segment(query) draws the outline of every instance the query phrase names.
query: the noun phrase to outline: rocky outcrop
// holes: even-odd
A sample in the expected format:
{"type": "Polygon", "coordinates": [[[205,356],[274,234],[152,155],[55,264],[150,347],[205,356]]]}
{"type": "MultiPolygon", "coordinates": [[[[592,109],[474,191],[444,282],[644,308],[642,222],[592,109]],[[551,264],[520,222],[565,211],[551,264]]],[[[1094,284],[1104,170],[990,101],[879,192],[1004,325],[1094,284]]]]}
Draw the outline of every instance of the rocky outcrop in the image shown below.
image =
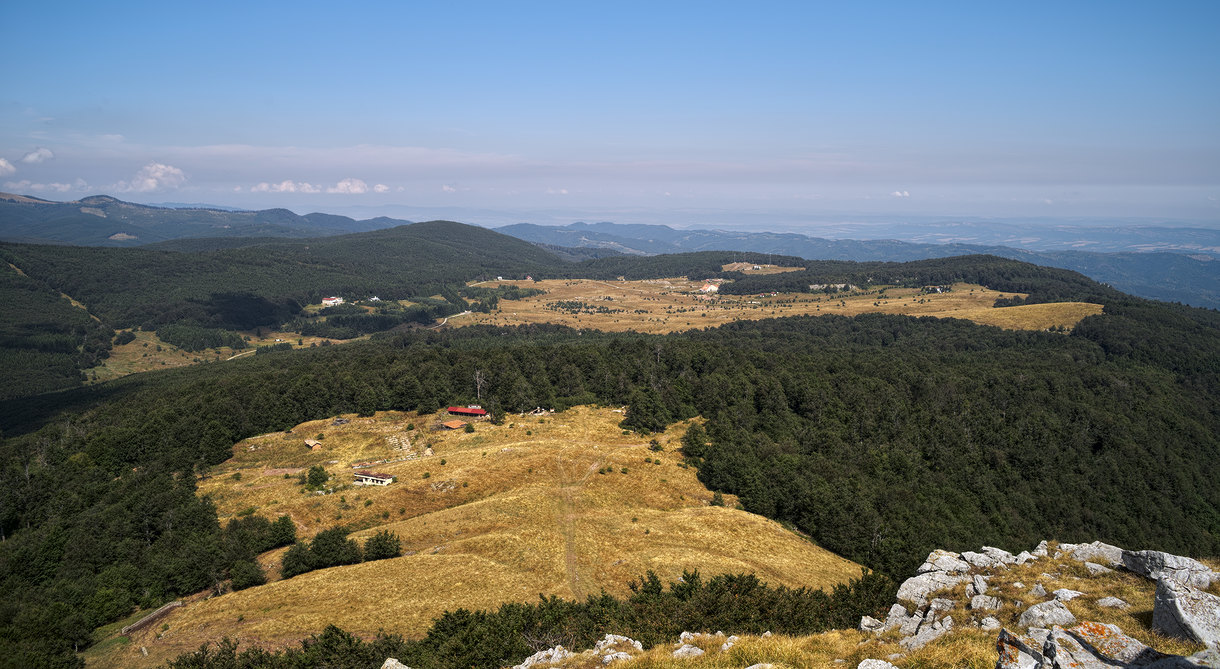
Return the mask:
{"type": "Polygon", "coordinates": [[[1042,628],[1048,628],[1055,625],[1072,625],[1076,623],[1075,617],[1060,600],[1052,600],[1029,607],[1021,616],[1018,623],[1020,627],[1025,628],[1033,627],[1042,628]]]}
{"type": "Polygon", "coordinates": [[[1122,632],[1117,626],[1094,623],[1085,623],[1068,629],[1058,626],[1047,629],[1031,629],[1027,635],[1016,634],[1006,629],[1001,631],[997,642],[998,660],[995,669],[1020,669],[1072,667],[1078,669],[1108,669],[1141,667],[1148,669],[1184,669],[1194,667],[1220,667],[1220,657],[1212,649],[1188,657],[1167,655],[1156,651],[1122,632]]]}
{"type": "Polygon", "coordinates": [[[1097,600],[1096,602],[1097,606],[1105,608],[1112,608],[1127,609],[1130,605],[1125,601],[1116,597],[1109,596],[1097,600]]]}
{"type": "Polygon", "coordinates": [[[684,644],[672,653],[673,658],[690,658],[702,656],[705,652],[699,647],[688,644],[684,644]]]}
{"type": "Polygon", "coordinates": [[[513,669],[529,669],[534,666],[558,662],[574,655],[560,644],[558,646],[544,650],[538,652],[525,659],[522,663],[514,666],[513,669]]]}
{"type": "Polygon", "coordinates": [[[394,658],[387,658],[380,669],[409,669],[411,668],[394,658]]]}
{"type": "Polygon", "coordinates": [[[1168,636],[1211,645],[1220,644],[1220,597],[1202,591],[1169,579],[1161,579],[1158,583],[1155,595],[1152,626],[1153,630],[1168,636]]]}
{"type": "Polygon", "coordinates": [[[1214,580],[1220,580],[1220,576],[1205,565],[1193,559],[1157,551],[1146,550],[1137,552],[1123,551],[1122,558],[1122,566],[1131,571],[1157,581],[1165,579],[1195,588],[1207,588],[1214,580]]]}
{"type": "Polygon", "coordinates": [[[937,591],[954,587],[968,578],[964,573],[956,573],[940,571],[930,571],[908,579],[900,586],[897,595],[897,599],[911,602],[918,606],[924,604],[929,594],[937,591]]]}

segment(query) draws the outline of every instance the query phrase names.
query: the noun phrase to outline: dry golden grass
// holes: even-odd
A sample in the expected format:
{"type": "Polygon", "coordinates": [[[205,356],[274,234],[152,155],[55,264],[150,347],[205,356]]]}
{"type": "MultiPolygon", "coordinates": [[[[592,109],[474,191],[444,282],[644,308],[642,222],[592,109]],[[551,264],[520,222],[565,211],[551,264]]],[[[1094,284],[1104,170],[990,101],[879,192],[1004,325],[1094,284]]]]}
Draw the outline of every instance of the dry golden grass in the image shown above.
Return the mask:
{"type": "Polygon", "coordinates": [[[318,337],[303,337],[297,333],[261,330],[239,333],[248,338],[251,348],[236,350],[229,347],[223,347],[195,352],[187,352],[159,339],[155,332],[133,330],[134,340],[126,344],[114,346],[109,357],[100,365],[86,371],[91,381],[102,382],[130,374],[184,366],[206,362],[223,362],[233,358],[254,354],[256,348],[286,342],[297,348],[317,346],[328,340],[332,344],[344,343],[344,340],[330,340],[318,337]]]}
{"type": "Polygon", "coordinates": [[[674,278],[637,281],[563,280],[490,282],[542,289],[546,293],[517,301],[501,301],[499,311],[491,314],[472,313],[450,321],[453,326],[478,324],[511,325],[550,323],[608,331],[633,331],[659,334],[717,326],[736,321],[803,315],[837,314],[850,316],[875,312],[920,316],[955,317],[1007,328],[1038,330],[1059,326],[1070,329],[1083,317],[1101,311],[1101,305],[1082,303],[1025,306],[996,309],[992,306],[998,298],[1024,295],[1000,292],[969,284],[956,284],[950,292],[923,294],[919,289],[877,287],[832,296],[808,293],[746,296],[699,294],[703,282],[674,278]],[[590,307],[576,312],[547,306],[560,302],[579,302],[590,307]]]}
{"type": "Polygon", "coordinates": [[[727,264],[722,266],[722,271],[739,271],[748,275],[762,275],[783,273],[797,271],[802,271],[804,267],[791,267],[772,265],[768,264],[756,265],[751,263],[739,262],[727,264]]]}
{"type": "Polygon", "coordinates": [[[260,558],[273,580],[266,585],[193,603],[167,616],[168,630],[148,630],[93,664],[97,666],[151,666],[226,635],[270,647],[290,643],[333,623],[361,636],[371,636],[380,629],[412,636],[424,633],[433,618],[449,608],[486,609],[507,601],[532,601],[540,594],[579,598],[602,591],[625,596],[628,582],[652,569],[664,580],[675,580],[684,569],[698,568],[705,574],[752,572],[773,585],[828,587],[860,575],[860,567],[763,518],[730,508],[709,506],[712,496],[674,451],[685,424],[656,437],[665,450],[655,453],[639,435],[624,435],[617,424],[623,415],[608,409],[580,407],[544,417],[512,417],[502,426],[478,421],[475,433],[431,430],[443,417],[388,412],[336,426],[329,420],[301,424],[291,434],[275,433],[237,443],[232,458],[199,483],[199,493],[215,500],[222,523],[245,508],[272,519],[287,512],[305,537],[340,524],[364,528],[355,535],[363,538],[383,528],[399,534],[406,554],[400,558],[307,573],[288,580],[274,580],[282,549],[260,558]],[[430,443],[434,455],[368,467],[395,475],[399,481],[387,487],[353,487],[350,463],[405,456],[403,436],[410,436],[410,453],[419,456],[430,443]],[[330,495],[303,494],[295,479],[263,471],[323,464],[341,487],[330,495]],[[307,451],[302,440],[324,434],[322,451],[307,451]]]}

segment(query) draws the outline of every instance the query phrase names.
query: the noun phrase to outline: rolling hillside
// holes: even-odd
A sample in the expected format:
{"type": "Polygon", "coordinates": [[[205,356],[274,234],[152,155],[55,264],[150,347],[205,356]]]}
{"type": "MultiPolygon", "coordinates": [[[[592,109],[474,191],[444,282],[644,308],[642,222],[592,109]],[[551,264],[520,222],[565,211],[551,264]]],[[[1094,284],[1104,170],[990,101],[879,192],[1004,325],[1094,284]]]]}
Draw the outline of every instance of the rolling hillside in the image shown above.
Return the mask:
{"type": "MultiPolygon", "coordinates": [[[[215,500],[222,523],[250,508],[270,519],[286,513],[296,521],[299,537],[342,523],[361,528],[358,538],[386,529],[402,537],[404,557],[316,571],[203,601],[193,601],[164,619],[168,632],[155,627],[137,635],[121,651],[90,659],[93,667],[150,667],[221,636],[240,637],[244,644],[275,647],[298,640],[330,623],[367,638],[381,630],[418,638],[445,610],[495,608],[504,602],[534,602],[540,594],[578,600],[605,591],[620,597],[629,594],[626,584],[651,570],[668,582],[695,568],[705,575],[755,573],[768,584],[830,589],[862,574],[859,566],[826,551],[776,523],[742,511],[709,505],[713,498],[676,451],[684,425],[654,436],[664,450],[654,451],[637,435],[623,435],[617,425],[622,413],[581,407],[543,416],[511,416],[503,426],[478,421],[475,432],[437,430],[441,415],[382,413],[337,426],[329,419],[294,426],[291,433],[274,433],[236,443],[233,458],[215,467],[200,484],[199,494],[215,500]],[[300,494],[301,485],[279,472],[319,464],[329,469],[336,492],[321,496],[300,494]],[[398,478],[386,487],[353,487],[351,462],[390,459],[391,463],[371,465],[398,478]],[[302,435],[325,435],[319,452],[302,448],[302,435]]],[[[261,560],[274,575],[282,549],[261,560]]]]}

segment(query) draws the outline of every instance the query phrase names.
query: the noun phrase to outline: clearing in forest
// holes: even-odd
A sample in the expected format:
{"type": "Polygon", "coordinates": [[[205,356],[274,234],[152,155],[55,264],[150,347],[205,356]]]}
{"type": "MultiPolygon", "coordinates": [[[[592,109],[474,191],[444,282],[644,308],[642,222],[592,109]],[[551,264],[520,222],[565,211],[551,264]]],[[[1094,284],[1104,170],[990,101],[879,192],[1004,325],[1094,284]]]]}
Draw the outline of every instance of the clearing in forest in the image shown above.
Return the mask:
{"type": "Polygon", "coordinates": [[[676,580],[686,568],[706,574],[753,572],[768,584],[827,588],[860,576],[860,567],[819,547],[773,521],[733,508],[737,500],[725,495],[725,506],[712,506],[713,497],[676,452],[689,421],[656,436],[658,451],[647,438],[620,430],[623,413],[605,408],[577,407],[558,414],[508,416],[503,426],[474,420],[474,431],[435,429],[450,415],[383,412],[372,417],[318,420],[237,443],[233,457],[198,482],[198,493],[215,501],[222,525],[238,514],[291,515],[304,539],[338,524],[355,528],[359,541],[385,528],[401,537],[404,557],[314,571],[281,581],[277,575],[283,548],[260,557],[271,583],[191,603],[171,613],[161,625],[137,634],[95,666],[152,666],[226,635],[265,646],[281,646],[333,624],[367,638],[379,630],[417,637],[445,610],[494,608],[504,601],[532,602],[541,594],[574,599],[602,591],[626,596],[628,582],[653,569],[663,581],[676,580]],[[307,491],[291,471],[322,465],[331,476],[329,495],[307,491]],[[392,475],[398,480],[385,487],[352,485],[355,464],[392,475]],[[305,438],[322,444],[318,451],[305,447],[305,438]]]}
{"type": "Polygon", "coordinates": [[[976,285],[960,283],[943,292],[929,292],[916,288],[872,287],[837,293],[786,293],[754,295],[730,295],[700,292],[707,283],[681,278],[630,281],[576,280],[504,281],[490,283],[540,289],[546,293],[520,300],[499,302],[499,311],[489,314],[472,314],[453,325],[489,324],[514,325],[549,323],[607,331],[633,331],[659,334],[717,326],[736,321],[805,315],[881,313],[960,318],[1011,329],[1042,330],[1057,327],[1069,330],[1084,317],[1102,312],[1100,304],[1076,302],[995,308],[996,299],[1026,296],[1018,293],[996,291],[976,285]]]}

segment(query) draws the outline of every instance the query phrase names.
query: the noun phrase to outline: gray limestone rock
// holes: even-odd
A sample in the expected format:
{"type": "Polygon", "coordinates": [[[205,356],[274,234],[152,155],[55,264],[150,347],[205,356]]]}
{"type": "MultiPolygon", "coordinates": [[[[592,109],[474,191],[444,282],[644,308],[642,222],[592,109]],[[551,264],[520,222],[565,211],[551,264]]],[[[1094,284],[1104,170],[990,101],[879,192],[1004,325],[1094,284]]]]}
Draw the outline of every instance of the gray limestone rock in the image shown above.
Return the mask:
{"type": "Polygon", "coordinates": [[[1001,565],[1012,565],[1017,563],[1017,558],[1010,552],[994,547],[984,546],[980,551],[1001,565]]]}
{"type": "Polygon", "coordinates": [[[1108,608],[1115,608],[1124,609],[1129,608],[1129,604],[1125,601],[1116,597],[1105,597],[1096,601],[1096,604],[1101,607],[1108,608]]]}
{"type": "Polygon", "coordinates": [[[1115,567],[1123,565],[1123,557],[1124,550],[1118,547],[1098,541],[1092,543],[1071,545],[1071,549],[1065,549],[1065,545],[1061,545],[1061,553],[1066,553],[1070,557],[1080,562],[1093,562],[1115,567]]]}
{"type": "Polygon", "coordinates": [[[981,569],[990,569],[998,566],[998,563],[992,558],[982,553],[967,551],[961,554],[961,559],[974,567],[981,569]]]}
{"type": "Polygon", "coordinates": [[[1044,597],[1048,594],[1044,587],[1041,583],[1037,583],[1031,590],[1031,594],[1037,597],[1044,597]]]}
{"type": "Polygon", "coordinates": [[[606,634],[603,638],[595,644],[594,648],[595,654],[600,654],[621,644],[631,647],[638,651],[642,652],[643,648],[641,643],[625,636],[612,634],[606,634]]]}
{"type": "Polygon", "coordinates": [[[1048,553],[1048,543],[1046,540],[1042,540],[1039,544],[1031,553],[1034,557],[1047,557],[1048,553]]]}
{"type": "Polygon", "coordinates": [[[916,650],[931,642],[947,633],[952,629],[953,623],[952,618],[946,617],[929,625],[921,625],[918,633],[913,636],[905,638],[899,641],[899,645],[907,650],[916,650]]]}
{"type": "Polygon", "coordinates": [[[981,595],[986,593],[988,589],[988,583],[989,577],[978,574],[972,576],[971,584],[973,587],[976,595],[981,595]]]}
{"type": "Polygon", "coordinates": [[[767,663],[759,663],[757,664],[751,665],[745,669],[774,669],[774,665],[767,663]]]}
{"type": "Polygon", "coordinates": [[[673,658],[689,658],[698,657],[704,654],[704,652],[701,648],[688,644],[684,644],[672,653],[673,658]]]}
{"type": "Polygon", "coordinates": [[[1069,601],[1083,595],[1084,593],[1074,590],[1063,588],[1054,591],[1054,598],[1060,601],[1069,601]]]}
{"type": "Polygon", "coordinates": [[[865,659],[858,664],[856,669],[898,669],[894,665],[884,660],[872,659],[865,659]]]}
{"type": "Polygon", "coordinates": [[[884,621],[878,620],[869,616],[863,616],[860,621],[858,629],[863,632],[879,632],[886,628],[886,624],[884,621]]]}
{"type": "Polygon", "coordinates": [[[1035,604],[1023,612],[1019,620],[1019,625],[1023,628],[1035,627],[1046,628],[1056,625],[1064,626],[1076,624],[1076,619],[1063,603],[1057,600],[1035,604]]]}
{"type": "Polygon", "coordinates": [[[1090,574],[1095,576],[1113,573],[1114,570],[1105,566],[1092,562],[1087,562],[1083,563],[1090,573],[1090,574]]]}
{"type": "Polygon", "coordinates": [[[970,610],[985,610],[990,611],[999,610],[1002,606],[1001,601],[996,597],[984,595],[976,595],[971,599],[970,606],[970,610]]]}
{"type": "Polygon", "coordinates": [[[609,654],[603,656],[601,661],[603,665],[609,665],[615,662],[632,659],[633,656],[625,652],[617,652],[609,654]]]}
{"type": "Polygon", "coordinates": [[[381,669],[409,669],[411,668],[394,658],[387,658],[381,667],[381,669]]]}
{"type": "Polygon", "coordinates": [[[1158,581],[1154,602],[1152,630],[1169,636],[1211,645],[1220,645],[1220,597],[1176,582],[1167,578],[1158,581]]]}
{"type": "Polygon", "coordinates": [[[1027,551],[1022,551],[1016,556],[1017,564],[1019,565],[1023,565],[1028,562],[1036,559],[1038,557],[1027,551]]]}
{"type": "Polygon", "coordinates": [[[1000,621],[996,618],[992,616],[984,617],[980,622],[980,628],[984,630],[992,630],[999,629],[1001,625],[1000,621]]]}
{"type": "Polygon", "coordinates": [[[1220,575],[1213,572],[1210,568],[1195,560],[1162,552],[1145,550],[1136,552],[1124,551],[1122,555],[1122,564],[1129,570],[1154,580],[1168,579],[1195,588],[1207,588],[1213,580],[1220,579],[1220,575]]]}
{"type": "Polygon", "coordinates": [[[931,552],[925,561],[917,570],[917,574],[922,574],[930,572],[946,572],[950,573],[965,572],[970,571],[970,564],[961,559],[960,554],[938,549],[931,552]]]}
{"type": "Polygon", "coordinates": [[[1018,635],[1006,630],[1001,630],[997,644],[999,658],[996,669],[1033,669],[1037,667],[1072,667],[1080,669],[1144,668],[1149,669],[1185,669],[1191,667],[1218,666],[1204,652],[1188,658],[1162,654],[1123,633],[1117,626],[1094,623],[1086,623],[1067,629],[1057,626],[1050,629],[1030,630],[1029,635],[1018,635]]]}
{"type": "Polygon", "coordinates": [[[554,663],[572,656],[573,654],[561,645],[538,652],[525,659],[522,663],[514,666],[513,669],[529,669],[534,666],[549,663],[554,663]]]}
{"type": "Polygon", "coordinates": [[[954,587],[967,579],[965,574],[954,574],[938,571],[933,571],[920,574],[905,581],[900,587],[897,594],[897,599],[913,602],[918,605],[925,603],[929,594],[937,591],[954,587]]]}

